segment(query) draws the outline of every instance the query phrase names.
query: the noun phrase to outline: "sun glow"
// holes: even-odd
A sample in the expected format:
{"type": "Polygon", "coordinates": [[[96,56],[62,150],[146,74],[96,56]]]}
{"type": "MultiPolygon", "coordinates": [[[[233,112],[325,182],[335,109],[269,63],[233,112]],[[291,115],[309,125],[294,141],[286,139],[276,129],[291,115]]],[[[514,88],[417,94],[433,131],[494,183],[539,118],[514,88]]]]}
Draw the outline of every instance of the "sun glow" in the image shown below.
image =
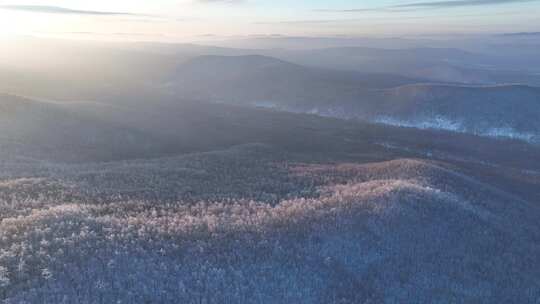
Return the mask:
{"type": "Polygon", "coordinates": [[[0,10],[0,35],[4,36],[19,35],[35,35],[44,34],[52,32],[69,31],[76,31],[80,30],[80,18],[76,18],[76,16],[54,16],[46,14],[41,14],[35,13],[31,14],[27,13],[4,10],[0,10]]]}

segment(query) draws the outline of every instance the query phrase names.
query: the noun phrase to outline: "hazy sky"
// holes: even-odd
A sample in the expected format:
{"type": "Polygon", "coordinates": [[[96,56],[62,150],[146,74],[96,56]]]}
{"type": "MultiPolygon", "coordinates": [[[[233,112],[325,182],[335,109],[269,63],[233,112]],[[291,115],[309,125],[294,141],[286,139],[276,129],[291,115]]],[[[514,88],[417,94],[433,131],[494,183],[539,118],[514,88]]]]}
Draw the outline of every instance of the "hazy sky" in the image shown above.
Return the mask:
{"type": "Polygon", "coordinates": [[[445,33],[459,34],[505,32],[540,31],[540,0],[382,0],[355,1],[351,0],[157,0],[47,0],[21,1],[0,1],[0,33],[68,37],[90,37],[100,39],[121,39],[168,40],[191,39],[198,37],[246,35],[268,35],[272,34],[313,36],[358,35],[381,35],[388,36],[445,33]]]}

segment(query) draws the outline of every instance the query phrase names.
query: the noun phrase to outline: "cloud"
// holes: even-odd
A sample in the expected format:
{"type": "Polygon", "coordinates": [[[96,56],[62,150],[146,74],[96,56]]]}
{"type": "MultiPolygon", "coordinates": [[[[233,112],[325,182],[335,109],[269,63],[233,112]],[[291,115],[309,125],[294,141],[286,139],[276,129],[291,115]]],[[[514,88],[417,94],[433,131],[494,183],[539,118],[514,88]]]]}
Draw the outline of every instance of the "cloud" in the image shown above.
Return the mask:
{"type": "Polygon", "coordinates": [[[341,22],[345,22],[350,20],[334,19],[336,20],[300,20],[280,21],[271,21],[259,22],[255,22],[252,24],[263,25],[274,25],[276,24],[280,25],[308,24],[323,24],[341,22]]]}
{"type": "Polygon", "coordinates": [[[446,1],[424,2],[412,3],[408,4],[396,5],[392,6],[392,8],[450,8],[468,6],[481,6],[486,5],[509,4],[513,4],[523,2],[532,2],[538,0],[455,0],[453,1],[446,1]]]}
{"type": "Polygon", "coordinates": [[[232,4],[245,2],[245,0],[195,0],[195,2],[202,3],[228,3],[232,4]]]}
{"type": "MultiPolygon", "coordinates": [[[[261,25],[289,25],[314,24],[312,25],[321,24],[329,24],[348,23],[363,22],[377,20],[377,21],[382,20],[388,20],[385,16],[384,18],[374,18],[364,19],[366,18],[358,19],[360,18],[352,19],[319,19],[297,20],[291,20],[273,21],[259,22],[255,22],[252,24],[261,25]]],[[[415,17],[403,17],[399,20],[410,20],[425,19],[428,17],[413,16],[415,17]]]]}
{"type": "Polygon", "coordinates": [[[82,10],[71,9],[62,7],[54,6],[27,5],[0,5],[0,9],[20,11],[40,13],[56,14],[79,15],[105,16],[144,16],[149,17],[146,15],[144,15],[126,12],[106,11],[82,10]]]}
{"type": "Polygon", "coordinates": [[[383,8],[375,8],[371,9],[319,9],[313,10],[316,12],[377,12],[385,9],[383,8]]]}
{"type": "Polygon", "coordinates": [[[378,12],[382,11],[393,12],[399,12],[422,9],[437,9],[452,8],[472,6],[483,6],[507,4],[512,4],[530,2],[535,2],[540,0],[452,0],[448,1],[436,1],[416,2],[404,4],[394,5],[376,8],[343,9],[338,10],[332,9],[320,9],[315,11],[322,12],[378,12]]]}
{"type": "Polygon", "coordinates": [[[97,32],[85,31],[63,32],[53,32],[39,31],[34,33],[37,33],[35,34],[56,35],[77,35],[100,36],[123,36],[130,37],[128,36],[141,37],[164,37],[167,35],[158,33],[153,33],[127,32],[117,32],[109,33],[97,32]]]}

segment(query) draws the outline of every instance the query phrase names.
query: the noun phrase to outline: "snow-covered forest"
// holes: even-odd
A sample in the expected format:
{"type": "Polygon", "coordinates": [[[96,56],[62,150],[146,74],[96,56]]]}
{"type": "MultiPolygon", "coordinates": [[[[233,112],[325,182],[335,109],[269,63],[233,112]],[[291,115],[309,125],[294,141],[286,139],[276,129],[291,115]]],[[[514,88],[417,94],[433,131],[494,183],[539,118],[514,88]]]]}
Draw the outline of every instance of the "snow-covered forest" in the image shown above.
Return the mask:
{"type": "Polygon", "coordinates": [[[287,161],[288,156],[263,145],[246,145],[222,151],[162,159],[125,161],[99,164],[75,164],[33,163],[29,160],[3,164],[1,181],[0,268],[1,295],[6,303],[360,303],[399,303],[426,300],[436,302],[452,298],[474,302],[488,299],[527,302],[540,290],[538,276],[540,248],[533,242],[540,237],[537,218],[523,207],[508,207],[515,198],[509,197],[435,162],[405,159],[369,164],[318,164],[287,161]]]}

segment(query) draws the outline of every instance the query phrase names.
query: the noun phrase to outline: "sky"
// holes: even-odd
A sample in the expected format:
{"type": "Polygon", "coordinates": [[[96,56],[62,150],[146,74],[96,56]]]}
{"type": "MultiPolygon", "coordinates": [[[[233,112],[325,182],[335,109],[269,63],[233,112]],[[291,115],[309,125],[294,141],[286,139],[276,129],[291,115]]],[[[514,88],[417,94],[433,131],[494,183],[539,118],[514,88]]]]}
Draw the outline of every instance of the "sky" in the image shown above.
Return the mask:
{"type": "Polygon", "coordinates": [[[322,36],[393,36],[443,34],[468,34],[489,33],[540,32],[540,0],[368,0],[362,1],[342,0],[142,0],[14,0],[0,2],[0,35],[28,35],[75,38],[134,40],[154,40],[175,41],[205,37],[232,37],[254,35],[322,36]]]}

